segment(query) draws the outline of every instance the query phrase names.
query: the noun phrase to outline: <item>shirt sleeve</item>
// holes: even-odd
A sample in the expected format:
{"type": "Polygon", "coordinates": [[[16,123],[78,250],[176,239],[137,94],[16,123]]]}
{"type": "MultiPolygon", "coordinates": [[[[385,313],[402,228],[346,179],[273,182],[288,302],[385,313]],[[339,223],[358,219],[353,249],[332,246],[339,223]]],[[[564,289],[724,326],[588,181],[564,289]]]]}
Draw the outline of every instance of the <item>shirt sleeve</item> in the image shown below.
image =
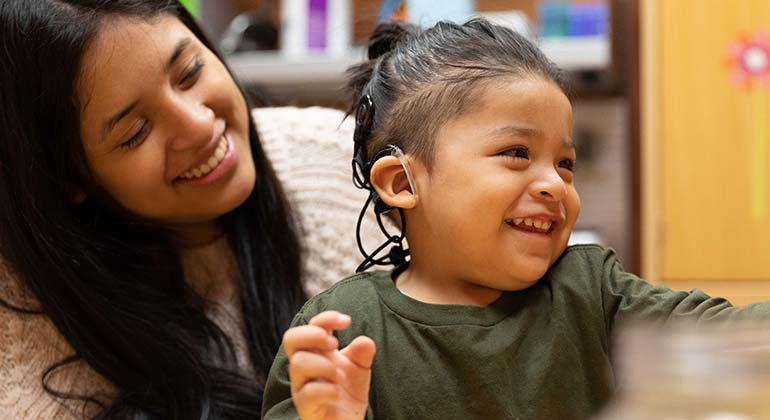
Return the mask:
{"type": "MultiPolygon", "coordinates": [[[[262,417],[263,420],[279,420],[300,419],[294,406],[291,394],[291,387],[289,377],[289,361],[283,345],[281,345],[269,372],[263,396],[262,417]]],[[[291,328],[302,325],[308,324],[302,313],[298,313],[295,317],[291,324],[291,328]]]]}
{"type": "Polygon", "coordinates": [[[755,303],[742,307],[733,306],[728,300],[718,297],[712,297],[697,289],[689,291],[675,291],[663,285],[653,285],[630,273],[626,272],[612,250],[605,250],[601,264],[603,269],[602,299],[608,325],[619,323],[638,321],[657,322],[688,321],[701,322],[751,319],[752,320],[770,320],[770,302],[755,303]]]}

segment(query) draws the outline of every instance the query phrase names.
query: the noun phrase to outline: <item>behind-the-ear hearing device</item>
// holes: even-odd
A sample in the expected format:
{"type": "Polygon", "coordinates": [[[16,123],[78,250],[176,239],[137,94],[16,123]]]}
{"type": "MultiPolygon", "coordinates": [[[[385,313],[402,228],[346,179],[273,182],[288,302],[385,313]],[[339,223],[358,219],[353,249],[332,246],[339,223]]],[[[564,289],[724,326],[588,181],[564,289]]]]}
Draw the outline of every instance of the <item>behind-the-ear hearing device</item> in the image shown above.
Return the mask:
{"type": "Polygon", "coordinates": [[[408,160],[402,150],[394,145],[389,145],[381,150],[369,161],[366,151],[366,141],[370,135],[372,126],[374,122],[374,102],[369,94],[362,96],[356,111],[356,125],[354,133],[354,156],[352,161],[353,177],[353,182],[356,187],[367,190],[369,195],[359,215],[356,228],[356,239],[359,250],[364,257],[364,261],[357,267],[356,272],[361,272],[375,265],[391,265],[400,266],[406,263],[410,251],[403,246],[406,229],[406,221],[402,208],[397,208],[401,221],[401,230],[400,235],[391,235],[387,230],[381,219],[382,215],[394,209],[382,200],[371,183],[370,175],[373,164],[379,159],[389,154],[398,158],[406,174],[412,193],[416,195],[417,191],[408,160]],[[388,239],[370,254],[365,250],[362,243],[360,233],[364,215],[371,202],[374,202],[375,215],[380,229],[388,239]],[[393,244],[385,257],[376,258],[387,246],[393,244]]]}
{"type": "MultiPolygon", "coordinates": [[[[404,153],[398,146],[392,145],[388,145],[375,155],[368,164],[369,171],[376,161],[383,157],[388,155],[396,157],[399,160],[407,178],[410,190],[415,197],[416,195],[416,187],[409,163],[404,153]]],[[[382,214],[386,214],[391,211],[393,207],[385,203],[380,197],[372,185],[370,191],[373,195],[373,200],[375,204],[375,212],[382,214]]]]}
{"type": "Polygon", "coordinates": [[[405,172],[412,194],[416,197],[417,193],[416,185],[411,171],[409,163],[406,156],[400,148],[394,145],[388,145],[391,151],[391,155],[398,158],[405,172]]]}

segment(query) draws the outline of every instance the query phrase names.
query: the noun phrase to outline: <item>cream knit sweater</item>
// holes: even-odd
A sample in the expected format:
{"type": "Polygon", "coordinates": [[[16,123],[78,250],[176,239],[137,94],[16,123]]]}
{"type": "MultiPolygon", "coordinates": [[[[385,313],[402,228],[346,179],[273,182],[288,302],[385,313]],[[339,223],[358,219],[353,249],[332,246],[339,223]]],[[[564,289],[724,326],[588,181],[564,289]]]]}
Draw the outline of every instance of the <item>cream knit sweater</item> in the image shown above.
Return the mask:
{"type": "MultiPolygon", "coordinates": [[[[351,175],[352,137],[353,125],[351,117],[343,121],[343,112],[321,108],[287,108],[256,109],[254,115],[263,145],[277,172],[300,223],[304,255],[305,288],[309,295],[316,294],[352,272],[361,260],[355,241],[355,223],[366,194],[352,186],[351,175]]],[[[74,352],[44,315],[19,315],[0,306],[0,419],[81,419],[94,411],[81,403],[55,399],[42,389],[42,375],[49,366],[74,352]]],[[[51,377],[50,383],[56,390],[93,395],[107,402],[115,390],[107,381],[82,362],[65,366],[51,377]]],[[[34,299],[24,293],[12,275],[0,262],[0,296],[22,307],[34,307],[34,299]]],[[[229,315],[238,312],[230,308],[209,314],[232,338],[243,354],[243,342],[238,320],[229,315]]],[[[372,217],[367,218],[362,235],[370,249],[383,239],[372,217]]],[[[205,253],[206,249],[194,251],[205,253]]]]}

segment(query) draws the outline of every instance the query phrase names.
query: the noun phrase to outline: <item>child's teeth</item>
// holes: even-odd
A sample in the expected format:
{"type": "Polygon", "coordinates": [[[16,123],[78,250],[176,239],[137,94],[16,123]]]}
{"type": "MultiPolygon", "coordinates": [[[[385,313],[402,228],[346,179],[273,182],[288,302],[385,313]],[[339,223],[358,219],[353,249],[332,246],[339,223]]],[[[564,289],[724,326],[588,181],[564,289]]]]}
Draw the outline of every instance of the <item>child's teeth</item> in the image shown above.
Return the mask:
{"type": "Polygon", "coordinates": [[[506,223],[512,224],[516,226],[525,226],[540,230],[546,232],[550,229],[553,224],[553,222],[549,220],[545,220],[534,218],[515,218],[511,219],[506,219],[506,223]]]}

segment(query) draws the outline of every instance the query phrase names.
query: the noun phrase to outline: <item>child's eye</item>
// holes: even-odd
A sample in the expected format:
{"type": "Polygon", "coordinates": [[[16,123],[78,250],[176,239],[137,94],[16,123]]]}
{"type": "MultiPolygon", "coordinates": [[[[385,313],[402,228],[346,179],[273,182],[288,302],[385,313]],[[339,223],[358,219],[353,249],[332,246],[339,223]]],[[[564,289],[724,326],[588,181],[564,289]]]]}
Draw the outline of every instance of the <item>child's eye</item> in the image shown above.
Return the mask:
{"type": "Polygon", "coordinates": [[[149,125],[147,121],[144,121],[142,125],[136,133],[131,136],[128,140],[120,144],[119,147],[125,149],[131,149],[139,145],[146,137],[149,131],[149,125]]]}
{"type": "Polygon", "coordinates": [[[570,171],[574,171],[575,166],[576,162],[575,160],[567,158],[568,159],[563,159],[559,161],[558,165],[560,168],[564,168],[570,171]]]}
{"type": "Polygon", "coordinates": [[[524,147],[515,147],[510,149],[509,149],[500,153],[501,155],[517,159],[529,159],[529,152],[528,148],[524,147]]]}
{"type": "Polygon", "coordinates": [[[196,57],[189,69],[184,75],[181,79],[179,83],[182,89],[186,89],[194,85],[197,80],[201,70],[203,68],[204,64],[200,59],[196,57]]]}

